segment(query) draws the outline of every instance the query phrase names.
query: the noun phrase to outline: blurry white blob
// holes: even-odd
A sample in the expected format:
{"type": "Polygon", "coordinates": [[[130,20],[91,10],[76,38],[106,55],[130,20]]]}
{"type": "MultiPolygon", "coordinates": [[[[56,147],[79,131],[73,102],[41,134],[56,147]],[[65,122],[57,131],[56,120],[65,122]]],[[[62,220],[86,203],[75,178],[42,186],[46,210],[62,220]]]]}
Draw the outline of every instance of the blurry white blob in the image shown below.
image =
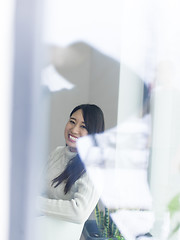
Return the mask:
{"type": "Polygon", "coordinates": [[[121,231],[121,232],[125,239],[131,240],[135,240],[137,236],[139,240],[141,235],[143,238],[144,239],[149,239],[149,237],[145,238],[145,236],[142,236],[148,233],[153,225],[154,221],[154,215],[152,212],[148,211],[134,211],[124,210],[120,210],[116,212],[111,214],[111,216],[114,222],[121,231]]]}
{"type": "Polygon", "coordinates": [[[127,240],[134,240],[136,236],[145,234],[151,229],[154,219],[154,215],[152,211],[152,198],[147,179],[147,171],[149,155],[148,142],[149,142],[150,126],[148,119],[147,121],[148,116],[141,118],[131,118],[118,126],[103,133],[82,137],[78,140],[77,145],[79,154],[93,183],[97,190],[101,190],[101,200],[104,205],[111,210],[118,210],[112,215],[115,222],[127,240]]]}
{"type": "Polygon", "coordinates": [[[74,86],[75,85],[71,83],[64,78],[60,75],[52,64],[51,64],[42,70],[42,76],[41,74],[42,80],[42,84],[48,87],[50,91],[55,92],[55,91],[59,91],[63,89],[67,89],[69,90],[73,88],[74,86]]]}
{"type": "Polygon", "coordinates": [[[147,121],[147,115],[143,118],[131,118],[118,126],[103,133],[93,135],[89,135],[79,139],[77,143],[78,151],[81,158],[84,163],[88,173],[90,176],[95,186],[101,182],[103,182],[103,191],[101,197],[101,199],[106,206],[111,209],[123,208],[134,209],[151,209],[152,205],[152,199],[147,180],[147,172],[149,153],[148,145],[149,139],[149,121],[147,121]]]}
{"type": "Polygon", "coordinates": [[[117,167],[135,169],[147,169],[148,165],[149,153],[149,148],[148,148],[150,133],[150,115],[146,115],[142,118],[137,118],[133,117],[116,127],[106,131],[100,134],[90,135],[79,139],[77,143],[79,153],[87,168],[94,166],[106,168],[113,168],[117,167]]]}
{"type": "Polygon", "coordinates": [[[148,186],[147,179],[147,174],[145,170],[131,169],[106,169],[94,167],[88,167],[87,172],[98,191],[101,190],[101,199],[104,205],[110,209],[124,209],[122,208],[131,209],[141,209],[150,210],[152,207],[152,199],[150,191],[148,186]]]}

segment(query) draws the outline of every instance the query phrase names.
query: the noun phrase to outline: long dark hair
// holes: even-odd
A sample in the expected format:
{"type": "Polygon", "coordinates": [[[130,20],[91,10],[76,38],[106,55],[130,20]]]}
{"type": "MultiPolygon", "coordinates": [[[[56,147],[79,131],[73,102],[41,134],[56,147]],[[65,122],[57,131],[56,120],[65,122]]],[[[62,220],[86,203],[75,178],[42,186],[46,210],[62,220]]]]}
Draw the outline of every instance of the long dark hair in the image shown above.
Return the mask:
{"type": "MultiPolygon", "coordinates": [[[[82,104],[75,107],[70,114],[70,117],[77,111],[81,109],[82,111],[83,116],[86,128],[88,132],[88,134],[92,134],[99,133],[103,132],[105,127],[104,124],[104,116],[102,111],[97,105],[93,104],[82,104]]],[[[59,176],[52,180],[52,184],[55,188],[64,181],[65,181],[64,193],[66,194],[71,188],[74,183],[85,173],[85,167],[80,158],[78,154],[70,160],[67,165],[65,169],[59,176]]]]}

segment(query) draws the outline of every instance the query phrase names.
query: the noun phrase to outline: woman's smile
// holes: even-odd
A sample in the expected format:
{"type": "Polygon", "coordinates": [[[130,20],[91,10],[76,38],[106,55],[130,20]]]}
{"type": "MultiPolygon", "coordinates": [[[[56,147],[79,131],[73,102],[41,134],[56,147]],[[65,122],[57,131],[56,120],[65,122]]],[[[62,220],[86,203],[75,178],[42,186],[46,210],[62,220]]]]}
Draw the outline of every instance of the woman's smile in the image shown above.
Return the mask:
{"type": "Polygon", "coordinates": [[[88,132],[85,125],[84,120],[81,109],[80,109],[73,113],[66,125],[64,133],[65,138],[66,142],[66,143],[70,148],[74,150],[76,147],[76,143],[79,137],[82,137],[88,134],[88,132]]]}
{"type": "Polygon", "coordinates": [[[68,136],[70,141],[72,142],[76,142],[78,138],[79,137],[72,136],[74,135],[69,134],[68,136]]]}

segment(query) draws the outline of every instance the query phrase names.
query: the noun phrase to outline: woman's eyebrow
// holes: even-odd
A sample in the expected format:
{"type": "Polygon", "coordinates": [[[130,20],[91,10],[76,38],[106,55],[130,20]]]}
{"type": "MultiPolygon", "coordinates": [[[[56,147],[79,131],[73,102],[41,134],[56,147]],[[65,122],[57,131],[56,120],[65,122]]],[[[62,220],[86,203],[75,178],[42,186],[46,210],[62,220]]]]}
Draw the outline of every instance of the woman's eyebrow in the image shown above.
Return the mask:
{"type": "Polygon", "coordinates": [[[72,117],[69,118],[75,120],[77,119],[73,117],[72,117]]]}

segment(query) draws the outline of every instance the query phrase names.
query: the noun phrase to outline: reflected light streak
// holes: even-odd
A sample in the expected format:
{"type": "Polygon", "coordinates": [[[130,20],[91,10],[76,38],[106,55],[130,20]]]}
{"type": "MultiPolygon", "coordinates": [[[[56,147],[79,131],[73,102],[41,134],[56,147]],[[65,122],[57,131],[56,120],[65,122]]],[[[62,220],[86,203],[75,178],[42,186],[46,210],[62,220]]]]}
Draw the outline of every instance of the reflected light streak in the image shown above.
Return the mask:
{"type": "Polygon", "coordinates": [[[46,68],[42,70],[42,83],[43,85],[48,87],[51,92],[59,91],[63,89],[71,90],[74,86],[75,85],[71,83],[60,75],[52,64],[46,67],[46,68]]]}
{"type": "Polygon", "coordinates": [[[0,206],[0,240],[9,240],[9,228],[10,220],[9,216],[10,212],[10,178],[11,146],[11,129],[12,95],[12,86],[13,58],[13,40],[14,14],[15,4],[13,0],[9,0],[7,1],[1,1],[0,6],[0,27],[1,31],[0,52],[1,52],[0,57],[1,66],[0,73],[0,107],[1,111],[0,138],[0,187],[1,191],[0,206]]]}

